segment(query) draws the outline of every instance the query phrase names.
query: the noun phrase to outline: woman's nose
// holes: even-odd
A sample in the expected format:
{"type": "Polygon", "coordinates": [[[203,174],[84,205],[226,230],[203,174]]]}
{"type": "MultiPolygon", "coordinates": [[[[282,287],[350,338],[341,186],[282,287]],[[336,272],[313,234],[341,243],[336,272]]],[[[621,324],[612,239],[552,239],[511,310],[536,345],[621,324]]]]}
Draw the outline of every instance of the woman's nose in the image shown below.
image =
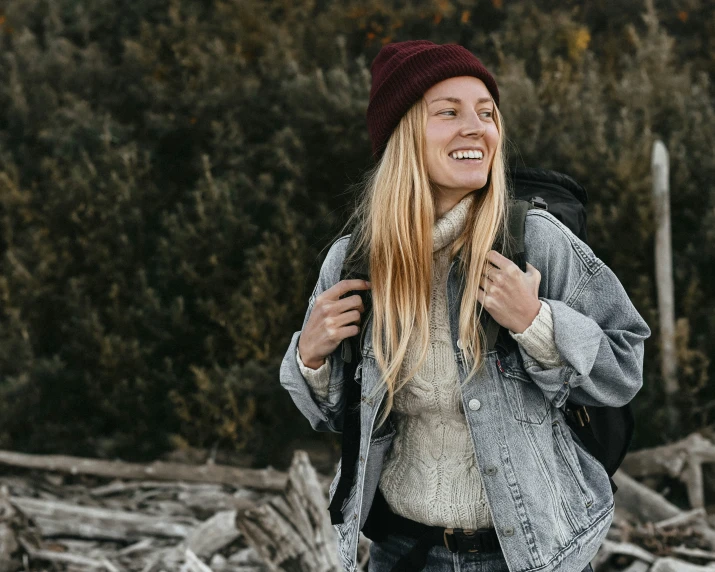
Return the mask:
{"type": "Polygon", "coordinates": [[[486,128],[482,122],[477,114],[475,114],[466,119],[460,131],[460,135],[465,136],[481,136],[485,134],[486,128]]]}

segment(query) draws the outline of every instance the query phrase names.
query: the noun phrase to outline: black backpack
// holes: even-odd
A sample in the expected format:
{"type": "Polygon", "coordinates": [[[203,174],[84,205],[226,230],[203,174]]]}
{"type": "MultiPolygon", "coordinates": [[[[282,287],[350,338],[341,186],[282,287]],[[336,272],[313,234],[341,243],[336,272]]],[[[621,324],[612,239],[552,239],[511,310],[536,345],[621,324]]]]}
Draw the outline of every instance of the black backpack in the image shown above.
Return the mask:
{"type": "MultiPolygon", "coordinates": [[[[515,168],[510,173],[514,195],[509,223],[510,233],[514,239],[512,251],[503,253],[525,272],[524,226],[527,211],[533,208],[546,209],[583,241],[587,243],[586,220],[587,191],[569,176],[553,171],[529,168],[515,168]]],[[[610,478],[621,464],[630,446],[634,429],[634,419],[630,404],[619,407],[601,407],[577,405],[567,400],[562,409],[566,422],[584,448],[602,464],[610,478]]],[[[355,376],[361,355],[361,334],[343,340],[341,354],[344,361],[344,385],[346,403],[343,421],[341,467],[341,475],[329,508],[332,524],[343,523],[342,506],[354,481],[360,440],[360,418],[361,386],[355,376]]],[[[365,253],[354,253],[353,233],[349,242],[340,279],[369,279],[368,263],[365,253]]],[[[488,313],[484,313],[488,348],[506,352],[516,342],[488,313]]],[[[371,307],[371,297],[369,291],[348,292],[344,297],[357,293],[362,297],[365,309],[364,316],[369,314],[371,307]]],[[[613,493],[617,487],[611,477],[610,483],[613,493]]]]}

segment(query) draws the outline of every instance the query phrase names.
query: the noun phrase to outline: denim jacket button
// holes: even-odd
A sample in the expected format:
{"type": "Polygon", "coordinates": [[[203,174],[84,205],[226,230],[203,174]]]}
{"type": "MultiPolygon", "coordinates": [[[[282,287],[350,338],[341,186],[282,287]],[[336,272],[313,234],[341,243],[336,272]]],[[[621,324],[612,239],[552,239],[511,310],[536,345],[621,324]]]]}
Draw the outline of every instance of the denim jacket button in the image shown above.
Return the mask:
{"type": "Polygon", "coordinates": [[[463,348],[463,347],[462,343],[461,338],[457,340],[457,346],[461,351],[463,348]]]}
{"type": "Polygon", "coordinates": [[[497,472],[497,468],[494,466],[488,466],[485,471],[487,475],[492,476],[496,474],[497,472]]]}
{"type": "Polygon", "coordinates": [[[479,400],[475,399],[471,399],[469,402],[468,407],[469,405],[470,410],[476,411],[480,409],[481,404],[479,400]]]}
{"type": "Polygon", "coordinates": [[[513,536],[514,532],[514,531],[513,527],[507,526],[508,527],[504,527],[502,531],[504,535],[508,537],[513,536]]]}

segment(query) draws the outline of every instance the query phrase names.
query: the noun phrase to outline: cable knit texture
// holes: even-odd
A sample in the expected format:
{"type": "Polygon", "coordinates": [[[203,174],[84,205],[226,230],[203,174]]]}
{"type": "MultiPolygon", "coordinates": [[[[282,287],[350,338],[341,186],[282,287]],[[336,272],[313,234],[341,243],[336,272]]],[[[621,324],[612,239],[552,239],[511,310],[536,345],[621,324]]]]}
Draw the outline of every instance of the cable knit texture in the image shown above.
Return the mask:
{"type": "Polygon", "coordinates": [[[300,356],[298,348],[296,351],[297,362],[301,372],[304,377],[317,397],[327,399],[328,395],[328,391],[331,369],[330,358],[328,357],[323,365],[316,369],[312,369],[304,365],[300,356]]]}
{"type": "MultiPolygon", "coordinates": [[[[393,512],[422,523],[447,527],[477,528],[493,526],[465,414],[462,410],[459,392],[455,391],[459,378],[450,332],[446,290],[447,276],[450,264],[449,247],[463,229],[473,194],[469,194],[436,222],[434,227],[433,276],[429,331],[430,342],[426,360],[416,374],[395,397],[393,408],[397,430],[392,446],[385,459],[379,485],[380,489],[393,512]]],[[[410,344],[400,372],[403,377],[416,364],[418,356],[416,334],[412,334],[415,342],[410,344]]]]}
{"type": "MultiPolygon", "coordinates": [[[[451,342],[446,290],[447,277],[450,264],[449,247],[463,229],[473,194],[469,194],[436,222],[433,231],[433,276],[429,331],[430,340],[427,357],[417,374],[396,394],[393,409],[397,431],[384,463],[379,486],[392,511],[422,523],[446,527],[477,528],[494,527],[475,456],[474,447],[457,387],[458,369],[451,342]]],[[[510,334],[545,368],[563,364],[555,346],[550,308],[544,301],[534,322],[521,334],[510,334]]],[[[330,356],[317,371],[306,367],[297,352],[297,361],[303,374],[317,397],[327,398],[330,370],[330,356]]],[[[411,343],[400,373],[403,377],[417,362],[417,343],[411,343]]]]}
{"type": "Polygon", "coordinates": [[[549,369],[565,365],[555,345],[552,314],[550,306],[545,301],[541,300],[541,307],[539,312],[531,324],[523,333],[519,334],[509,331],[511,337],[517,341],[524,349],[528,354],[538,361],[543,369],[549,369]]]}

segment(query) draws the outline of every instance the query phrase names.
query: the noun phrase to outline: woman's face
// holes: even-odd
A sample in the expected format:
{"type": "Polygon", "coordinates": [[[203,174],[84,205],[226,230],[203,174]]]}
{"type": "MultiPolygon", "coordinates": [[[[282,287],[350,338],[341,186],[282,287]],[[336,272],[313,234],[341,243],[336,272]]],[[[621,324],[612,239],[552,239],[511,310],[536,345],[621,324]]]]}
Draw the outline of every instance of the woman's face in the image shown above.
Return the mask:
{"type": "Polygon", "coordinates": [[[443,197],[459,200],[468,193],[485,186],[499,139],[495,118],[496,113],[492,97],[482,80],[469,76],[460,76],[447,79],[431,87],[424,95],[428,111],[426,134],[426,161],[429,177],[443,197]]]}

